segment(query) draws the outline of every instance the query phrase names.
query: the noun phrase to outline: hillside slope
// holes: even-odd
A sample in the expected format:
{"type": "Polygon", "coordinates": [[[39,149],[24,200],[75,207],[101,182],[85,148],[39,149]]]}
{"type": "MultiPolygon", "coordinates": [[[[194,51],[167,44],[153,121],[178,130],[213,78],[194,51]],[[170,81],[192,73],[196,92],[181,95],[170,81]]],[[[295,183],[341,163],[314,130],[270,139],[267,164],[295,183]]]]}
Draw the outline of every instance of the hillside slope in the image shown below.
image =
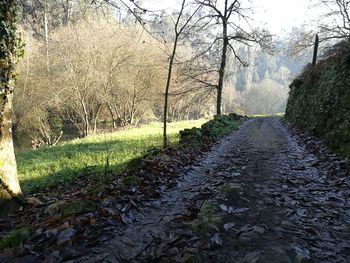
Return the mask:
{"type": "Polygon", "coordinates": [[[308,130],[314,135],[322,139],[332,148],[337,152],[348,158],[350,157],[350,40],[341,42],[334,46],[328,51],[326,56],[313,67],[310,63],[304,70],[290,85],[290,95],[288,101],[286,112],[286,118],[301,128],[308,130]]]}

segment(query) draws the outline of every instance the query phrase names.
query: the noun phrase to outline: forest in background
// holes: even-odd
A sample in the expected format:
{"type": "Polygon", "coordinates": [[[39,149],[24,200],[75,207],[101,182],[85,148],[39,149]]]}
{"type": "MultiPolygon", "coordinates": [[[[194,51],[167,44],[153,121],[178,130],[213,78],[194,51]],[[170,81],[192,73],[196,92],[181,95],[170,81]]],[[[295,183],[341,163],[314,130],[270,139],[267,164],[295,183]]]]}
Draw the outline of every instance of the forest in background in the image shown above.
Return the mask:
{"type": "MultiPolygon", "coordinates": [[[[25,45],[25,56],[19,63],[16,93],[14,99],[14,129],[17,137],[29,136],[33,147],[56,144],[64,134],[71,133],[83,137],[105,130],[111,130],[130,125],[137,125],[161,120],[163,114],[164,92],[168,61],[174,39],[172,34],[174,14],[163,13],[152,16],[147,24],[140,24],[131,11],[123,13],[110,6],[100,6],[85,4],[78,1],[42,1],[22,1],[21,25],[23,38],[25,45]]],[[[285,54],[291,35],[286,35],[284,39],[276,41],[274,49],[267,52],[257,45],[248,46],[238,43],[236,49],[240,56],[240,60],[230,53],[224,83],[222,110],[226,112],[237,112],[243,114],[265,114],[284,112],[288,93],[288,85],[294,75],[299,72],[306,60],[300,57],[292,62],[285,54]]],[[[220,44],[199,56],[206,49],[205,40],[211,38],[197,28],[202,15],[198,13],[193,23],[180,40],[173,71],[169,105],[169,121],[196,119],[215,115],[215,83],[218,66],[220,44]]]]}

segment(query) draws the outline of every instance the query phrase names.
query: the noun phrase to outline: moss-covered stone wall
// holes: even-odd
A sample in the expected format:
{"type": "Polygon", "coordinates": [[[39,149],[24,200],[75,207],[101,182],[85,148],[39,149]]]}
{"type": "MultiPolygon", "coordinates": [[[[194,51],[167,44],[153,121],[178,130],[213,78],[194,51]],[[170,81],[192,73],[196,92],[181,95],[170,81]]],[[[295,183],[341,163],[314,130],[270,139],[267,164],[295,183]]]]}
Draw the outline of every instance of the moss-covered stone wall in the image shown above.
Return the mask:
{"type": "Polygon", "coordinates": [[[314,135],[322,139],[334,150],[344,156],[350,158],[350,40],[339,43],[328,51],[328,55],[314,66],[308,65],[304,70],[290,85],[290,94],[287,105],[286,114],[286,118],[301,128],[308,130],[314,135]]]}

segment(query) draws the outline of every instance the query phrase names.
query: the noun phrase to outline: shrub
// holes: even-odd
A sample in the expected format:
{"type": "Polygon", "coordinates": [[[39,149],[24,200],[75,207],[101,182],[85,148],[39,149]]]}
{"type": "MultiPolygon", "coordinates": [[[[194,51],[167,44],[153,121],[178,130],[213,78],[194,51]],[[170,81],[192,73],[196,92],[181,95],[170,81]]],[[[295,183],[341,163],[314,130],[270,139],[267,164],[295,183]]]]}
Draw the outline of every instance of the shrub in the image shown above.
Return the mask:
{"type": "Polygon", "coordinates": [[[204,142],[209,140],[214,140],[229,133],[234,130],[238,128],[239,120],[243,117],[234,113],[230,113],[229,115],[224,115],[216,116],[211,120],[205,123],[199,128],[186,129],[180,132],[180,144],[185,145],[189,145],[194,146],[199,145],[204,142]]]}

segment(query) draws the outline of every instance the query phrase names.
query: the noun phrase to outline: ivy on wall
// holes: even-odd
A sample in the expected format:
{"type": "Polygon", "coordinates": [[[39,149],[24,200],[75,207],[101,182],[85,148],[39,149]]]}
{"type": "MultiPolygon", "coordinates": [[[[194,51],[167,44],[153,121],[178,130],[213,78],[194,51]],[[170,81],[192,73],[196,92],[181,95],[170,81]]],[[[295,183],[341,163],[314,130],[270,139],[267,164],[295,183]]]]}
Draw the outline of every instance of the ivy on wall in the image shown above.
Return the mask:
{"type": "Polygon", "coordinates": [[[12,93],[14,89],[15,73],[15,67],[17,63],[19,58],[23,56],[24,49],[23,48],[23,43],[21,37],[17,33],[17,7],[16,0],[0,0],[0,79],[1,77],[0,86],[0,94],[7,94],[12,93]]]}
{"type": "Polygon", "coordinates": [[[288,101],[286,112],[286,118],[295,123],[300,127],[310,131],[318,137],[324,139],[329,146],[341,154],[346,157],[350,157],[350,41],[343,41],[330,49],[327,57],[316,64],[314,67],[310,64],[304,70],[290,85],[290,95],[288,101]]]}

